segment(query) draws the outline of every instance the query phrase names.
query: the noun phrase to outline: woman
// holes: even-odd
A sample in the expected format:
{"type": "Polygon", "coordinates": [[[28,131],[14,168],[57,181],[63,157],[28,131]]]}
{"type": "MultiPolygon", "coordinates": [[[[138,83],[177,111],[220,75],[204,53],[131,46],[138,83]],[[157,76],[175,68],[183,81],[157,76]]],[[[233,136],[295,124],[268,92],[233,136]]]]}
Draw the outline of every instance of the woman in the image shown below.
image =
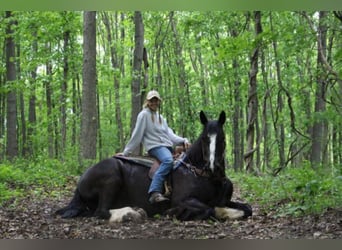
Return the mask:
{"type": "Polygon", "coordinates": [[[184,144],[187,149],[189,145],[188,140],[177,135],[169,128],[165,119],[158,112],[162,100],[158,92],[152,89],[147,95],[144,106],[141,112],[138,114],[136,124],[131,137],[123,152],[118,154],[126,156],[130,155],[138,145],[142,142],[145,148],[151,156],[156,158],[161,162],[160,166],[154,175],[148,191],[149,195],[149,202],[152,204],[165,201],[169,199],[161,194],[165,178],[171,170],[173,166],[172,147],[175,145],[184,144]]]}

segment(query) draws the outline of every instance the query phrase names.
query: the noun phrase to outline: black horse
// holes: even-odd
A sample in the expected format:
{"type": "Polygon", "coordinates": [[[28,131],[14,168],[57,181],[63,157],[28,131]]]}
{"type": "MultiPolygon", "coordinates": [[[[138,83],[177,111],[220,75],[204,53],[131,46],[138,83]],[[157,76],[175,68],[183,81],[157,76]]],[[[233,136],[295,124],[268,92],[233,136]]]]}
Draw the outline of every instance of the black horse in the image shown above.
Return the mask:
{"type": "Polygon", "coordinates": [[[148,188],[151,182],[148,176],[149,169],[133,162],[117,157],[106,159],[89,168],[80,178],[73,198],[68,206],[55,212],[65,218],[70,218],[78,216],[95,216],[106,219],[110,218],[113,210],[125,207],[136,207],[144,209],[149,217],[158,214],[166,214],[175,217],[180,220],[201,220],[213,217],[218,219],[237,218],[245,218],[253,214],[250,205],[231,201],[233,190],[232,182],[225,175],[225,136],[223,128],[226,118],[226,114],[222,111],[218,120],[209,121],[203,111],[200,111],[200,119],[203,126],[203,130],[200,136],[178,161],[178,167],[171,172],[172,191],[169,202],[151,205],[148,201],[148,188]]]}

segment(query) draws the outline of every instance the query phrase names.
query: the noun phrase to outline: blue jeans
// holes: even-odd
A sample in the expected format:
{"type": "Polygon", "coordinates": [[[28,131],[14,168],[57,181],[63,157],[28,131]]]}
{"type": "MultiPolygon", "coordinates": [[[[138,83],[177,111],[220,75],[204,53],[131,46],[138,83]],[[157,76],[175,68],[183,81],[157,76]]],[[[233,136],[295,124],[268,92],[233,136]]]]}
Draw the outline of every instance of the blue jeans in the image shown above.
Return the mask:
{"type": "Polygon", "coordinates": [[[156,147],[151,149],[148,153],[153,157],[157,158],[161,163],[160,166],[155,173],[149,188],[148,193],[157,192],[161,193],[163,189],[163,183],[165,179],[165,178],[170,172],[172,170],[173,164],[172,148],[170,148],[163,146],[159,146],[161,147],[156,147]]]}

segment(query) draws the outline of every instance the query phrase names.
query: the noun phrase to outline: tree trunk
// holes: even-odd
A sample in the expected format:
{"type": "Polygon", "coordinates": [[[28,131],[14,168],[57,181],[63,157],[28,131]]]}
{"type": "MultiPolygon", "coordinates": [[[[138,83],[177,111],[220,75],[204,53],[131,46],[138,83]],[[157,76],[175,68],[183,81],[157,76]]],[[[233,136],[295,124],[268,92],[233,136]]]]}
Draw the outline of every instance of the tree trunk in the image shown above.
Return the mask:
{"type": "MultiPolygon", "coordinates": [[[[276,139],[278,147],[279,161],[280,168],[283,168],[285,164],[285,130],[284,126],[283,121],[278,119],[279,115],[283,113],[284,103],[282,93],[284,89],[282,81],[280,64],[278,56],[277,42],[278,41],[274,40],[272,42],[274,53],[275,62],[277,78],[277,81],[279,89],[277,97],[276,122],[274,125],[276,135],[276,139]]],[[[271,32],[274,32],[273,27],[272,18],[272,14],[270,14],[270,20],[271,32]]]]}
{"type": "Polygon", "coordinates": [[[81,96],[79,92],[80,92],[80,79],[79,74],[75,73],[72,80],[72,111],[74,115],[72,121],[72,128],[71,143],[74,147],[78,141],[78,135],[79,135],[77,127],[78,122],[77,121],[77,117],[79,117],[80,109],[81,105],[80,96],[81,96]]]}
{"type": "MultiPolygon", "coordinates": [[[[340,118],[339,120],[335,122],[337,123],[332,125],[332,143],[333,159],[333,163],[336,167],[337,166],[342,164],[342,128],[342,121],[340,118]]],[[[337,87],[336,96],[340,98],[342,96],[342,83],[341,81],[337,87]]],[[[341,108],[342,106],[342,100],[340,99],[339,102],[341,108]]]]}
{"type": "MultiPolygon", "coordinates": [[[[326,55],[326,43],[327,27],[325,23],[324,23],[328,12],[323,11],[319,11],[319,22],[317,43],[318,45],[317,68],[317,81],[315,99],[315,113],[320,116],[324,113],[326,108],[325,99],[326,93],[325,95],[326,78],[327,80],[326,72],[324,69],[324,60],[322,57],[326,55]]],[[[315,119],[312,132],[311,164],[316,169],[322,163],[324,147],[326,140],[326,130],[327,128],[326,123],[321,117],[315,119]]]]}
{"type": "MultiPolygon", "coordinates": [[[[196,74],[199,78],[199,83],[201,87],[201,94],[202,106],[204,107],[208,106],[208,100],[207,95],[208,97],[207,89],[207,85],[205,79],[205,72],[206,70],[203,63],[202,56],[201,47],[197,46],[196,45],[194,53],[192,47],[189,48],[189,53],[191,62],[194,70],[196,74]],[[197,64],[198,61],[198,66],[197,64]]],[[[201,44],[201,38],[200,36],[196,38],[196,42],[197,44],[201,44]]]]}
{"type": "Polygon", "coordinates": [[[269,127],[268,114],[268,110],[271,109],[271,101],[270,94],[271,90],[269,87],[265,58],[265,53],[263,52],[261,56],[261,66],[263,81],[266,87],[265,86],[265,91],[263,99],[262,118],[262,132],[264,148],[263,151],[264,165],[263,163],[264,168],[261,170],[268,170],[269,168],[269,164],[271,157],[270,153],[269,136],[269,127]],[[270,101],[269,105],[268,101],[270,101]]]}
{"type": "MultiPolygon", "coordinates": [[[[25,103],[23,90],[18,93],[19,99],[19,109],[18,113],[20,114],[20,123],[19,128],[17,133],[18,135],[18,156],[26,155],[25,154],[25,150],[27,142],[27,125],[25,117],[25,103]]],[[[21,79],[21,74],[20,49],[20,41],[18,41],[16,45],[16,72],[17,78],[19,82],[23,79],[21,79]]]]}
{"type": "Polygon", "coordinates": [[[64,62],[63,69],[63,80],[61,85],[60,110],[61,112],[60,117],[61,146],[62,157],[64,154],[66,146],[67,132],[66,118],[67,120],[66,109],[67,90],[67,86],[69,71],[69,46],[70,34],[70,30],[65,30],[63,35],[64,43],[63,48],[64,46],[63,61],[64,62]]]}
{"type": "Polygon", "coordinates": [[[6,154],[9,159],[12,159],[18,156],[18,149],[17,120],[17,96],[15,88],[16,75],[15,56],[15,51],[14,32],[11,26],[15,25],[15,21],[13,20],[13,16],[11,11],[6,11],[6,17],[9,21],[6,30],[6,80],[9,86],[11,86],[7,94],[7,125],[6,150],[6,154]]]}
{"type": "Polygon", "coordinates": [[[235,171],[241,171],[243,166],[243,150],[241,130],[241,123],[242,119],[241,115],[242,111],[242,105],[240,89],[241,83],[238,72],[239,70],[238,60],[235,58],[233,59],[234,81],[234,102],[233,125],[233,153],[234,157],[233,160],[233,164],[235,171]]]}
{"type": "MultiPolygon", "coordinates": [[[[251,65],[249,75],[249,81],[248,100],[247,123],[247,148],[245,153],[244,158],[246,166],[246,170],[249,172],[255,172],[254,166],[253,159],[254,152],[258,149],[255,146],[255,139],[257,112],[258,111],[257,107],[258,103],[257,96],[257,83],[258,61],[259,49],[260,45],[256,44],[257,47],[254,50],[251,57],[251,65]]],[[[254,14],[256,39],[260,39],[257,37],[262,33],[261,18],[261,11],[255,11],[254,14]]]]}
{"type": "MultiPolygon", "coordinates": [[[[188,85],[186,81],[185,64],[183,58],[183,49],[179,40],[179,36],[177,30],[177,26],[174,17],[174,13],[172,10],[170,13],[170,19],[171,27],[173,34],[175,44],[174,51],[175,49],[176,65],[178,74],[179,90],[178,101],[179,107],[185,107],[185,116],[182,118],[185,120],[191,120],[192,114],[191,116],[190,101],[190,93],[188,85]]],[[[181,131],[179,131],[179,134],[188,136],[192,137],[193,130],[188,130],[186,123],[181,123],[181,131]]]]}
{"type": "MultiPolygon", "coordinates": [[[[106,27],[108,44],[110,45],[110,59],[114,74],[113,76],[114,96],[115,102],[114,100],[115,110],[116,124],[118,129],[117,133],[115,146],[114,151],[116,152],[120,150],[120,146],[124,144],[124,139],[123,134],[124,134],[122,121],[121,116],[120,101],[119,103],[120,97],[120,62],[117,51],[115,50],[114,35],[112,32],[113,28],[113,23],[105,11],[103,14],[103,21],[106,27]]],[[[118,32],[118,27],[117,22],[118,24],[117,16],[118,18],[118,13],[115,13],[115,31],[118,32]]],[[[125,35],[122,32],[121,35],[125,35]]],[[[118,36],[116,33],[116,37],[118,36]]],[[[123,37],[120,39],[124,39],[123,37]]]]}
{"type": "Polygon", "coordinates": [[[80,142],[80,150],[81,148],[80,156],[84,159],[96,159],[97,132],[98,118],[96,96],[97,91],[96,88],[96,11],[84,11],[83,42],[83,78],[82,101],[81,133],[80,142]]]}
{"type": "MultiPolygon", "coordinates": [[[[143,77],[142,74],[142,67],[144,43],[144,28],[141,11],[135,11],[134,15],[135,33],[135,44],[133,64],[133,77],[131,89],[132,91],[132,105],[131,128],[132,132],[134,128],[136,123],[137,116],[141,109],[143,98],[141,94],[141,87],[143,77]]],[[[137,155],[141,154],[141,147],[139,147],[132,153],[137,155]]]]}
{"type": "MultiPolygon", "coordinates": [[[[6,96],[4,93],[0,92],[0,114],[4,114],[5,115],[0,115],[0,137],[3,138],[5,137],[5,130],[6,112],[6,96]]],[[[2,142],[0,142],[0,159],[1,161],[4,157],[5,158],[6,151],[6,147],[4,146],[2,142]]],[[[4,74],[0,74],[0,85],[1,89],[6,83],[5,82],[5,78],[4,74]]]]}
{"type": "MultiPolygon", "coordinates": [[[[27,131],[27,136],[28,142],[27,140],[26,148],[24,148],[24,154],[30,155],[34,155],[35,154],[34,145],[32,142],[33,141],[33,137],[35,133],[36,119],[36,95],[35,90],[36,88],[35,83],[37,76],[37,66],[34,66],[31,72],[29,100],[29,112],[28,117],[29,125],[27,131]]],[[[38,49],[38,43],[36,38],[35,38],[32,43],[32,50],[33,58],[36,57],[38,49]]],[[[33,27],[33,37],[37,37],[37,27],[33,27]]]]}
{"type": "MultiPolygon", "coordinates": [[[[52,92],[51,81],[50,83],[52,76],[52,67],[51,63],[48,59],[45,66],[46,68],[46,78],[44,81],[46,99],[47,113],[47,127],[48,147],[48,153],[50,158],[54,158],[55,154],[54,147],[54,124],[53,105],[52,92]]],[[[46,46],[47,51],[51,52],[51,46],[49,42],[48,43],[47,41],[46,46]]]]}

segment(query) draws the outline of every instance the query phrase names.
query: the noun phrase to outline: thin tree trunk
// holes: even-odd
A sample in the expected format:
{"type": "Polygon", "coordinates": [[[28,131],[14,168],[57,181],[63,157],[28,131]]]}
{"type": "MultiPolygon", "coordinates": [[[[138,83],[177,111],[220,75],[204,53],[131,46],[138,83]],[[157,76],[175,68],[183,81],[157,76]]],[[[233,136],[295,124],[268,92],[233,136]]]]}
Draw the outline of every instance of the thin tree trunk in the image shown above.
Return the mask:
{"type": "Polygon", "coordinates": [[[124,134],[122,121],[121,116],[120,101],[119,103],[120,97],[120,66],[118,54],[115,49],[114,36],[112,30],[118,31],[117,18],[117,13],[115,13],[115,29],[113,29],[113,21],[110,21],[108,15],[105,11],[103,14],[103,21],[106,27],[108,44],[110,45],[110,54],[111,64],[114,72],[113,76],[114,96],[115,102],[114,100],[115,110],[116,124],[118,128],[118,132],[116,137],[116,141],[114,151],[116,152],[120,150],[120,146],[124,144],[124,139],[123,134],[124,134]]]}
{"type": "Polygon", "coordinates": [[[269,126],[268,115],[268,111],[270,108],[268,104],[268,100],[270,99],[270,90],[267,76],[267,72],[265,58],[265,53],[262,53],[261,58],[261,68],[262,72],[263,82],[266,86],[266,88],[263,100],[262,117],[262,132],[264,147],[264,153],[263,151],[264,159],[264,169],[262,169],[262,171],[270,169],[269,168],[270,155],[269,136],[269,126]]]}
{"type": "MultiPolygon", "coordinates": [[[[251,58],[251,65],[249,75],[248,103],[247,122],[247,147],[244,156],[246,167],[247,172],[254,172],[255,170],[253,159],[254,152],[258,149],[255,146],[255,139],[257,112],[258,112],[257,103],[258,105],[257,96],[257,81],[258,63],[259,49],[260,45],[257,44],[255,49],[253,51],[251,58]]],[[[261,11],[255,11],[254,13],[255,29],[255,33],[256,37],[262,32],[261,19],[261,11]]]]}
{"type": "MultiPolygon", "coordinates": [[[[21,156],[26,154],[25,151],[26,146],[27,142],[27,125],[25,117],[25,103],[23,91],[18,92],[19,98],[19,106],[20,120],[20,124],[18,132],[18,155],[21,156]]],[[[17,57],[16,64],[16,70],[17,78],[20,82],[21,78],[21,69],[20,64],[21,66],[20,57],[20,40],[16,45],[16,55],[17,53],[16,59],[17,57]]]]}
{"type": "Polygon", "coordinates": [[[96,74],[96,11],[84,11],[83,44],[83,50],[84,54],[83,59],[83,78],[82,101],[81,133],[80,142],[82,159],[96,159],[97,132],[98,120],[97,106],[96,74]]]}
{"type": "MultiPolygon", "coordinates": [[[[320,114],[324,113],[326,108],[325,99],[325,95],[326,77],[326,73],[324,69],[324,65],[323,56],[325,57],[326,53],[326,41],[327,27],[325,23],[324,24],[327,14],[325,11],[319,11],[319,18],[318,37],[317,42],[318,46],[317,67],[317,81],[315,99],[315,113],[320,114]]],[[[313,126],[312,135],[311,162],[312,166],[316,169],[322,163],[324,147],[326,140],[326,131],[327,127],[325,121],[320,118],[315,121],[313,126]]]]}
{"type": "MultiPolygon", "coordinates": [[[[5,115],[0,115],[0,137],[3,138],[6,136],[5,133],[6,109],[6,96],[4,93],[0,92],[0,114],[4,114],[5,115]]],[[[0,160],[1,160],[5,157],[6,151],[6,147],[2,144],[4,143],[0,143],[0,160]]],[[[0,87],[2,88],[5,84],[5,78],[4,74],[0,74],[0,87]]]]}
{"type": "MultiPolygon", "coordinates": [[[[119,81],[116,83],[117,91],[115,94],[115,97],[117,101],[116,110],[116,118],[118,121],[119,135],[120,141],[120,145],[124,145],[124,139],[125,141],[124,132],[124,126],[122,120],[123,122],[123,114],[120,107],[119,103],[120,97],[119,87],[120,82],[119,81]]],[[[125,53],[121,53],[118,60],[119,60],[119,64],[120,72],[122,79],[125,79],[125,53]]],[[[120,31],[120,41],[123,47],[124,43],[126,34],[125,29],[122,25],[120,31]]],[[[121,12],[120,17],[120,22],[123,23],[125,22],[125,14],[121,12]]],[[[119,27],[117,27],[117,30],[119,30],[119,27]]]]}
{"type": "MultiPolygon", "coordinates": [[[[54,147],[54,119],[53,110],[52,89],[50,80],[52,77],[52,66],[50,61],[47,61],[45,66],[46,68],[46,74],[47,76],[45,81],[44,82],[46,98],[47,114],[47,119],[48,126],[47,124],[48,148],[48,153],[50,158],[54,158],[55,154],[54,147]]],[[[46,47],[47,51],[51,51],[51,46],[49,42],[46,45],[46,47]]]]}
{"type": "MultiPolygon", "coordinates": [[[[185,120],[191,120],[192,114],[191,116],[190,101],[190,93],[188,85],[186,81],[185,64],[183,58],[183,50],[181,44],[179,40],[179,36],[177,30],[177,26],[174,17],[174,11],[170,11],[170,19],[171,27],[173,34],[175,45],[174,49],[175,51],[176,63],[178,70],[178,76],[179,88],[180,92],[178,96],[178,99],[179,107],[185,107],[185,117],[182,118],[185,120]]],[[[181,126],[181,130],[179,133],[182,135],[189,135],[193,132],[187,128],[186,123],[182,123],[181,126]]]]}
{"type": "MultiPolygon", "coordinates": [[[[33,137],[35,133],[36,119],[36,102],[35,83],[37,76],[37,66],[34,66],[34,67],[31,71],[30,87],[29,106],[29,112],[28,117],[29,125],[27,131],[27,138],[28,140],[26,145],[24,149],[24,153],[28,155],[34,155],[35,153],[33,142],[33,137]]],[[[37,27],[33,27],[33,32],[32,32],[34,39],[32,43],[32,52],[33,56],[32,58],[36,56],[37,55],[38,47],[38,43],[36,38],[37,36],[37,27]]]]}
{"type": "MultiPolygon", "coordinates": [[[[144,43],[144,28],[141,11],[134,11],[135,37],[135,44],[133,64],[133,78],[131,87],[132,93],[132,105],[131,128],[131,132],[134,129],[137,117],[141,109],[143,98],[141,94],[141,87],[143,77],[142,74],[142,67],[144,43]]],[[[141,145],[132,153],[137,154],[141,154],[141,145]]]]}
{"type": "Polygon", "coordinates": [[[69,48],[70,32],[69,30],[65,30],[63,35],[64,43],[63,48],[64,46],[63,61],[64,62],[63,69],[63,80],[61,86],[60,108],[61,114],[60,113],[61,144],[61,156],[63,157],[65,150],[66,146],[67,132],[66,118],[67,120],[66,110],[67,88],[68,77],[69,71],[69,48]]]}
{"type": "MultiPolygon", "coordinates": [[[[15,88],[11,88],[7,94],[7,115],[6,117],[7,121],[6,154],[9,159],[12,159],[18,156],[18,146],[17,123],[17,96],[15,88]]],[[[14,32],[12,28],[16,23],[13,19],[12,11],[6,11],[6,17],[9,21],[6,30],[6,80],[9,86],[15,86],[15,82],[17,79],[16,73],[15,56],[15,49],[14,32]]]]}
{"type": "MultiPolygon", "coordinates": [[[[282,97],[282,92],[284,89],[282,81],[281,72],[280,62],[279,62],[277,46],[277,41],[273,39],[272,43],[274,52],[275,62],[276,67],[277,81],[279,89],[277,97],[277,101],[276,118],[277,116],[275,127],[276,139],[278,147],[279,163],[280,167],[283,168],[285,164],[285,130],[283,122],[278,120],[279,114],[281,115],[283,111],[284,106],[283,95],[282,97]]],[[[270,14],[270,20],[271,30],[273,33],[273,29],[272,14],[270,14]]]]}
{"type": "MultiPolygon", "coordinates": [[[[335,166],[340,165],[342,164],[342,128],[342,123],[341,119],[338,121],[336,121],[336,124],[333,124],[332,131],[332,143],[333,159],[333,163],[335,166]]],[[[337,96],[341,97],[342,95],[342,83],[339,83],[338,87],[337,85],[337,96]]],[[[342,102],[342,100],[339,101],[342,102]]],[[[341,108],[342,106],[342,105],[340,106],[341,108]]]]}
{"type": "Polygon", "coordinates": [[[78,73],[75,73],[75,74],[72,80],[72,109],[74,116],[73,115],[72,125],[72,129],[71,142],[73,146],[75,146],[78,140],[78,133],[77,126],[78,122],[77,121],[77,117],[79,117],[80,112],[79,112],[81,105],[79,90],[80,90],[80,79],[78,73]]]}
{"type": "Polygon", "coordinates": [[[234,102],[233,125],[233,153],[234,157],[233,160],[233,164],[235,171],[241,171],[243,167],[243,147],[241,143],[242,142],[241,137],[242,137],[241,132],[241,123],[242,119],[241,115],[242,111],[242,105],[240,89],[241,83],[238,72],[239,68],[238,60],[235,58],[233,59],[234,81],[234,102]]]}
{"type": "MultiPolygon", "coordinates": [[[[118,146],[116,151],[120,151],[120,146],[124,144],[124,127],[122,121],[122,114],[120,106],[120,80],[119,76],[114,78],[114,85],[115,93],[114,91],[115,103],[115,113],[116,121],[118,128],[118,146]]],[[[118,39],[116,40],[121,41],[122,45],[125,38],[125,33],[124,28],[119,29],[118,20],[119,13],[117,12],[115,15],[116,20],[115,23],[115,30],[117,34],[117,39],[119,36],[118,34],[120,30],[120,40],[118,39]]],[[[125,75],[124,74],[124,52],[123,54],[119,56],[116,52],[117,68],[118,72],[119,71],[121,76],[125,75]]],[[[122,24],[124,21],[124,16],[122,13],[121,19],[122,24]]]]}
{"type": "MultiPolygon", "coordinates": [[[[207,92],[207,88],[205,80],[205,72],[206,70],[203,63],[202,56],[201,48],[197,46],[193,52],[193,48],[189,48],[189,52],[192,65],[195,72],[199,77],[199,83],[201,87],[201,94],[202,106],[205,107],[208,105],[208,100],[207,96],[208,96],[207,92]]],[[[197,44],[201,44],[201,38],[200,36],[196,38],[196,42],[197,44]]]]}

